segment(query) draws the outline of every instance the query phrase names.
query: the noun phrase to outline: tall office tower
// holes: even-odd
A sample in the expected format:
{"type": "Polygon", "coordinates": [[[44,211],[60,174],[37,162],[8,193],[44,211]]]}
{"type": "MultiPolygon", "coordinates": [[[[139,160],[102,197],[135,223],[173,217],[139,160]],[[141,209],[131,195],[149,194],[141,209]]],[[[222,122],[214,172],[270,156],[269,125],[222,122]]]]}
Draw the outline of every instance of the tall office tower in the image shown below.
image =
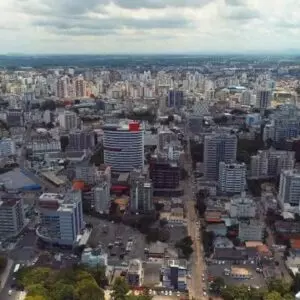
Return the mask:
{"type": "Polygon", "coordinates": [[[132,121],[128,123],[123,123],[107,125],[103,126],[104,135],[103,139],[104,151],[104,163],[112,168],[112,171],[119,172],[130,172],[133,168],[139,169],[143,169],[144,165],[144,131],[142,127],[139,123],[132,121]]]}
{"type": "Polygon", "coordinates": [[[180,109],[183,105],[184,107],[184,95],[183,91],[174,89],[173,90],[169,90],[168,97],[168,107],[171,108],[180,109]]]}
{"type": "Polygon", "coordinates": [[[158,132],[158,151],[161,152],[165,149],[164,148],[173,142],[178,141],[177,135],[172,131],[168,129],[164,130],[162,130],[158,132]]]}
{"type": "Polygon", "coordinates": [[[23,199],[18,196],[20,195],[7,193],[7,194],[1,196],[0,205],[0,233],[2,238],[5,238],[17,236],[24,227],[25,223],[25,215],[24,210],[23,199]]]}
{"type": "Polygon", "coordinates": [[[14,155],[16,154],[16,143],[13,139],[9,138],[2,138],[0,141],[0,157],[14,155]]]}
{"type": "Polygon", "coordinates": [[[62,76],[61,78],[57,79],[56,85],[56,89],[55,93],[58,98],[64,98],[68,97],[68,86],[70,83],[70,78],[67,76],[62,76]]]}
{"type": "Polygon", "coordinates": [[[131,172],[131,179],[130,202],[130,210],[133,212],[141,213],[145,213],[149,212],[153,210],[153,188],[152,184],[147,178],[147,177],[142,174],[136,176],[136,172],[131,172]]]}
{"type": "Polygon", "coordinates": [[[94,196],[94,210],[99,213],[108,213],[110,208],[110,189],[109,184],[105,181],[102,182],[97,185],[97,186],[93,188],[94,196]]]}
{"type": "Polygon", "coordinates": [[[244,105],[250,106],[251,105],[252,93],[248,90],[246,90],[242,92],[240,96],[240,102],[243,106],[244,105]]]}
{"type": "Polygon", "coordinates": [[[180,179],[180,168],[176,162],[170,162],[167,160],[156,159],[152,159],[150,163],[150,177],[153,183],[154,190],[155,189],[160,190],[165,189],[174,190],[178,188],[179,187],[180,179]]]}
{"type": "Polygon", "coordinates": [[[36,232],[37,232],[38,237],[47,242],[60,244],[61,245],[73,245],[76,241],[81,232],[84,227],[82,204],[82,195],[80,191],[71,191],[64,195],[49,193],[45,193],[41,195],[38,202],[39,210],[40,225],[36,232]]]}
{"type": "Polygon", "coordinates": [[[75,80],[75,96],[78,97],[85,97],[86,95],[86,83],[82,75],[79,75],[75,80]]]}
{"type": "Polygon", "coordinates": [[[237,139],[236,135],[227,133],[214,133],[209,135],[205,136],[204,141],[204,173],[207,180],[218,180],[219,170],[219,163],[222,162],[229,163],[236,160],[237,144],[237,139]]]}
{"type": "Polygon", "coordinates": [[[95,145],[95,135],[93,131],[75,129],[69,133],[69,142],[67,148],[68,150],[73,151],[79,151],[93,148],[95,145]]]}
{"type": "Polygon", "coordinates": [[[270,107],[272,98],[272,94],[271,90],[258,90],[256,96],[256,107],[260,108],[261,109],[266,109],[270,107]]]}
{"type": "Polygon", "coordinates": [[[274,177],[280,175],[282,170],[290,170],[294,168],[295,162],[295,152],[291,151],[282,151],[276,150],[272,148],[268,150],[262,150],[258,151],[257,155],[251,157],[250,172],[250,176],[259,178],[260,177],[267,177],[265,176],[274,177]]]}
{"type": "Polygon", "coordinates": [[[78,128],[77,127],[78,122],[77,115],[76,113],[69,111],[63,111],[65,112],[59,115],[59,120],[60,126],[66,130],[70,130],[78,128]]]}
{"type": "Polygon", "coordinates": [[[200,100],[196,100],[193,106],[193,115],[198,116],[205,116],[210,114],[209,111],[209,102],[202,98],[198,99],[200,100]]]}
{"type": "Polygon", "coordinates": [[[291,170],[294,168],[295,162],[295,152],[289,151],[278,151],[274,149],[270,149],[268,152],[269,163],[268,164],[268,175],[271,176],[275,176],[273,177],[280,175],[282,170],[291,170]]]}
{"type": "Polygon", "coordinates": [[[246,174],[247,168],[245,164],[244,163],[238,164],[240,163],[230,163],[220,162],[219,167],[219,188],[221,192],[226,193],[240,193],[244,191],[246,186],[246,174]]]}
{"type": "Polygon", "coordinates": [[[22,110],[20,109],[9,109],[6,114],[6,121],[8,126],[11,127],[20,127],[24,125],[24,114],[22,110]]]}
{"type": "Polygon", "coordinates": [[[75,168],[75,176],[77,180],[81,180],[88,184],[95,184],[96,180],[96,167],[91,165],[77,165],[75,168]]]}
{"type": "Polygon", "coordinates": [[[284,207],[284,204],[289,204],[292,206],[299,206],[300,198],[300,175],[299,171],[295,170],[286,170],[281,172],[280,181],[278,199],[282,208],[284,207]]]}
{"type": "Polygon", "coordinates": [[[269,165],[268,155],[267,151],[265,151],[259,150],[256,155],[252,156],[251,155],[250,170],[251,177],[257,177],[257,178],[261,177],[268,176],[268,163],[269,165]]]}

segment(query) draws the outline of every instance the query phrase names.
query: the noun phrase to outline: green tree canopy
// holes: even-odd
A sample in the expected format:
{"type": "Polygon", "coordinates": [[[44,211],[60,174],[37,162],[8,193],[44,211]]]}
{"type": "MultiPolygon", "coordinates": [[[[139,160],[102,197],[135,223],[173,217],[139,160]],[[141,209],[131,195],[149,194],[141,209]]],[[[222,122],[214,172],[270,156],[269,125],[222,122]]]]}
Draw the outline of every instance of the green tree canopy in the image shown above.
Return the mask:
{"type": "Polygon", "coordinates": [[[113,294],[112,294],[114,299],[117,300],[125,300],[126,298],[126,296],[129,291],[129,286],[126,281],[123,277],[117,277],[113,285],[113,294]]]}
{"type": "Polygon", "coordinates": [[[99,288],[99,287],[94,280],[84,279],[77,283],[75,290],[75,294],[78,299],[83,300],[103,300],[104,298],[104,294],[103,290],[99,288]]]}
{"type": "Polygon", "coordinates": [[[280,293],[276,291],[273,291],[268,293],[264,296],[263,300],[282,300],[282,298],[280,293]]]}

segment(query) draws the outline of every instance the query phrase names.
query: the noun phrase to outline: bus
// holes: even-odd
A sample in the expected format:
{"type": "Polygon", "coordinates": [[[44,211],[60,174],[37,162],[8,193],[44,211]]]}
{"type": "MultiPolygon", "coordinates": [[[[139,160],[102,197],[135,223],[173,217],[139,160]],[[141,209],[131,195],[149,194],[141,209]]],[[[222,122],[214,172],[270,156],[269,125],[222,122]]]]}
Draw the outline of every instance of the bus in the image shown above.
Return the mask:
{"type": "Polygon", "coordinates": [[[20,264],[16,264],[14,268],[13,274],[14,273],[18,272],[18,271],[20,268],[20,264]]]}

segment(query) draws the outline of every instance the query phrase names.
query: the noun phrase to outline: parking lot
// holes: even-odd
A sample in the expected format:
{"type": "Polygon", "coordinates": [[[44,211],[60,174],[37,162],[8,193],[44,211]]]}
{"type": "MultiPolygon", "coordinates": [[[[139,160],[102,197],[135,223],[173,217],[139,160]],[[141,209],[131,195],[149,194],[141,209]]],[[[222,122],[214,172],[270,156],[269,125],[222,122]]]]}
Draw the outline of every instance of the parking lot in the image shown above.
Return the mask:
{"type": "Polygon", "coordinates": [[[248,286],[257,287],[263,287],[265,284],[265,280],[262,274],[256,272],[256,266],[254,265],[242,265],[220,264],[222,265],[216,264],[212,264],[207,266],[207,278],[213,278],[220,277],[224,278],[226,284],[231,285],[238,285],[243,284],[248,286]],[[224,271],[224,269],[229,269],[232,267],[238,267],[246,269],[251,273],[251,277],[248,279],[237,279],[230,276],[225,276],[224,271]]]}
{"type": "Polygon", "coordinates": [[[91,236],[88,242],[88,244],[94,247],[100,244],[109,255],[109,264],[113,265],[117,265],[121,263],[125,264],[127,262],[131,259],[138,258],[144,261],[145,257],[144,250],[147,246],[144,236],[138,231],[132,228],[121,223],[116,224],[105,220],[96,219],[98,220],[93,220],[93,228],[91,236]],[[125,253],[124,258],[119,258],[123,256],[121,255],[125,253]],[[129,249],[125,249],[129,247],[129,249]]]}

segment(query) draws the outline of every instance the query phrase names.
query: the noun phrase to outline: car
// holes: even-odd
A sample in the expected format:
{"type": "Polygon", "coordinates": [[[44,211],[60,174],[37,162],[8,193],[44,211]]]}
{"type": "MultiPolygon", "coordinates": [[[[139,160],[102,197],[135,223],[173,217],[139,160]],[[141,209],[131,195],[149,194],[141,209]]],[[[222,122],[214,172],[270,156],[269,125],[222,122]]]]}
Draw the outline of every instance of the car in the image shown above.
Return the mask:
{"type": "Polygon", "coordinates": [[[169,291],[169,296],[172,296],[173,292],[172,294],[172,291],[169,291]]]}
{"type": "Polygon", "coordinates": [[[150,288],[148,292],[150,296],[151,295],[152,295],[153,292],[150,288]]]}
{"type": "Polygon", "coordinates": [[[9,296],[11,296],[13,291],[11,290],[9,290],[8,293],[9,296]]]}
{"type": "Polygon", "coordinates": [[[205,292],[203,292],[203,296],[207,296],[207,293],[205,292]]]}
{"type": "Polygon", "coordinates": [[[168,296],[168,291],[165,291],[164,294],[166,296],[168,296]]]}

